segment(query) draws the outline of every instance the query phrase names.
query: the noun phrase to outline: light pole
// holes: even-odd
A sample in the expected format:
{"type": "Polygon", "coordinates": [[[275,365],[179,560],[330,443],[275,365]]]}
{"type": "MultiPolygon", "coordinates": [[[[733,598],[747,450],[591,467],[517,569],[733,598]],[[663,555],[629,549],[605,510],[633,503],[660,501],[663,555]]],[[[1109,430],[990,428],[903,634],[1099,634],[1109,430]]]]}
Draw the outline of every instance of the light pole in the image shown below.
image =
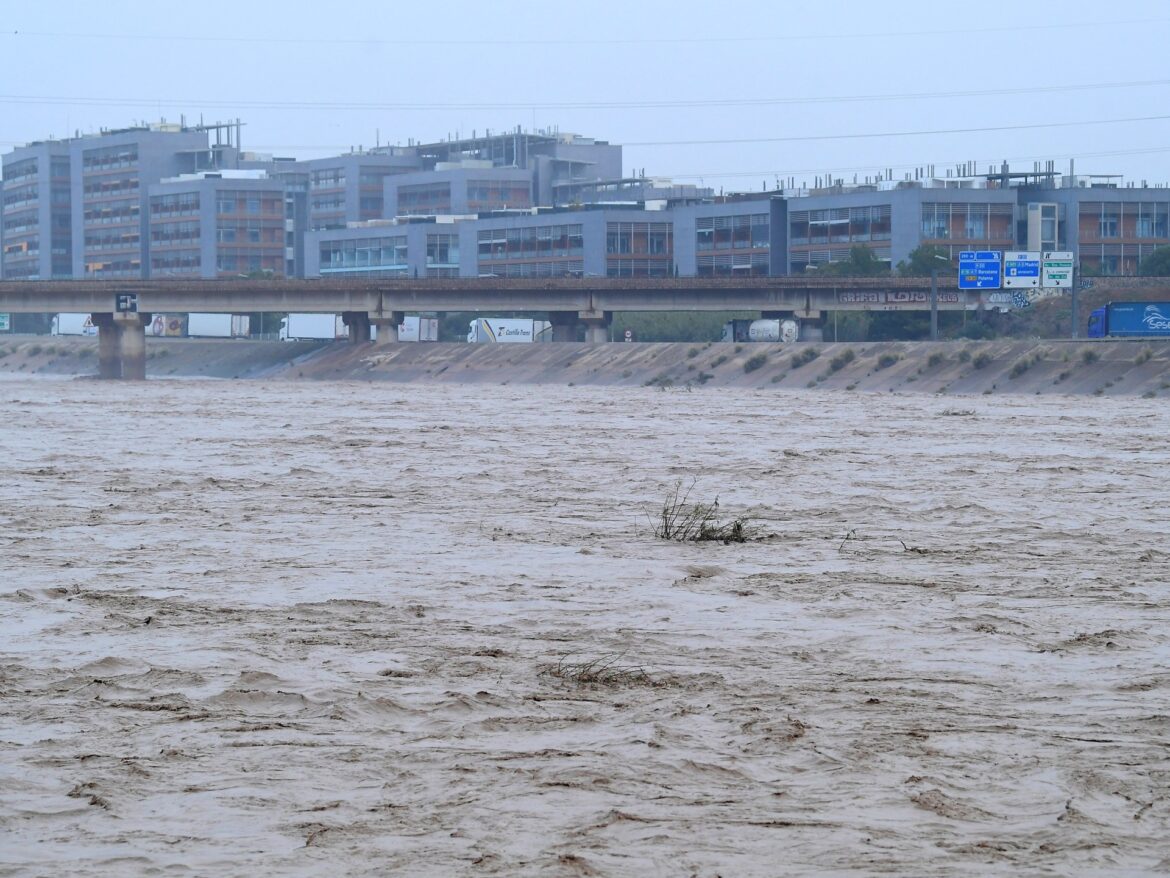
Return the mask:
{"type": "MultiPolygon", "coordinates": [[[[932,265],[931,272],[930,307],[931,311],[930,334],[931,341],[938,341],[938,323],[937,266],[932,265]]],[[[950,258],[937,254],[932,254],[934,259],[950,263],[950,258]]]]}

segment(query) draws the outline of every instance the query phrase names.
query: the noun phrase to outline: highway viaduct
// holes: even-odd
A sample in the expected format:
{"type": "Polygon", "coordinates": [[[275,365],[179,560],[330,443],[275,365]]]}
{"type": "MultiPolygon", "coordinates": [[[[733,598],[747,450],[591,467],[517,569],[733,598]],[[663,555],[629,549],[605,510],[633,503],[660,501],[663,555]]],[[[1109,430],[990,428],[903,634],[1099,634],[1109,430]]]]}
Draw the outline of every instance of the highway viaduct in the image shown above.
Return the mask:
{"type": "Polygon", "coordinates": [[[800,317],[803,340],[819,340],[825,311],[877,311],[929,309],[950,310],[974,311],[1006,307],[1003,291],[956,290],[953,278],[941,279],[933,296],[930,278],[681,277],[659,278],[568,278],[546,279],[486,278],[370,279],[365,278],[165,280],[93,281],[89,280],[0,281],[0,313],[89,313],[99,330],[99,373],[102,377],[145,378],[145,328],[154,313],[341,313],[353,342],[368,342],[374,325],[379,343],[397,342],[397,327],[407,312],[548,313],[555,341],[575,341],[578,324],[584,324],[587,342],[606,342],[613,312],[757,311],[766,317],[800,317]]]}

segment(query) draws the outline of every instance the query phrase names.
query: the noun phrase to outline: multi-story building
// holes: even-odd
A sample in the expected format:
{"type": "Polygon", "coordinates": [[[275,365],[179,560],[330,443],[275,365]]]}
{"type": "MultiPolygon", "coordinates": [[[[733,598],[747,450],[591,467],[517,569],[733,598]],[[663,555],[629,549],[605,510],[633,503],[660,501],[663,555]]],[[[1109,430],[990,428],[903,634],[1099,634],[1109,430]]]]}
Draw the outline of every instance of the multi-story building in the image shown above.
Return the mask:
{"type": "Polygon", "coordinates": [[[308,229],[330,229],[345,228],[347,224],[378,219],[385,217],[383,181],[386,177],[415,170],[420,165],[412,148],[384,147],[368,152],[356,152],[339,156],[306,161],[302,165],[307,172],[308,194],[308,229]]]}
{"type": "Polygon", "coordinates": [[[3,204],[2,211],[0,276],[9,279],[35,279],[68,278],[72,273],[73,243],[71,173],[69,146],[67,141],[45,141],[17,148],[3,157],[3,204]]]}
{"type": "Polygon", "coordinates": [[[214,278],[261,274],[283,276],[287,269],[286,189],[284,181],[268,177],[265,171],[223,171],[186,175],[149,186],[149,276],[214,278]]]}
{"type": "Polygon", "coordinates": [[[455,222],[407,222],[401,223],[374,221],[340,229],[311,231],[305,235],[306,276],[395,277],[460,277],[460,238],[464,224],[455,222]]]}
{"type": "Polygon", "coordinates": [[[1019,240],[1030,250],[1068,250],[1077,254],[1080,272],[1085,275],[1134,275],[1142,260],[1159,247],[1170,246],[1170,188],[1122,187],[1107,178],[1066,176],[1060,186],[1041,187],[1031,186],[1020,189],[1021,204],[1027,215],[1019,240]]]}
{"type": "Polygon", "coordinates": [[[709,203],[681,206],[673,210],[676,226],[675,243],[677,274],[693,276],[754,276],[787,273],[787,203],[781,196],[752,196],[721,198],[709,203]]]}
{"type": "Polygon", "coordinates": [[[668,210],[596,209],[592,210],[539,210],[478,218],[372,223],[340,230],[317,231],[306,234],[306,276],[341,275],[419,277],[560,277],[567,276],[666,277],[675,272],[673,220],[668,210]]]}
{"type": "Polygon", "coordinates": [[[210,147],[207,128],[162,124],[80,137],[70,140],[74,277],[100,279],[146,277],[148,266],[148,230],[147,194],[150,184],[182,174],[234,165],[237,153],[233,146],[210,147]]]}
{"type": "Polygon", "coordinates": [[[468,162],[482,163],[481,167],[522,169],[530,172],[531,202],[534,206],[563,206],[571,203],[571,190],[574,185],[622,179],[622,149],[619,145],[557,130],[524,132],[518,127],[514,131],[478,136],[473,132],[472,138],[457,138],[435,143],[413,145],[422,171],[436,171],[463,166],[468,162]]]}
{"type": "Polygon", "coordinates": [[[984,176],[967,167],[941,178],[931,168],[901,180],[821,181],[812,189],[790,186],[770,192],[717,196],[707,189],[623,171],[621,146],[558,131],[485,133],[428,144],[410,143],[301,162],[239,152],[239,122],[225,126],[152,125],[21,146],[3,157],[3,201],[0,225],[0,276],[7,278],[189,276],[208,277],[265,272],[295,276],[329,273],[432,277],[509,277],[797,274],[846,257],[859,245],[893,268],[923,244],[939,248],[954,258],[963,250],[1072,250],[1085,274],[1131,274],[1156,247],[1170,246],[1170,189],[1122,186],[1115,177],[1059,176],[1051,163],[1024,173],[990,169],[984,176]]]}
{"type": "Polygon", "coordinates": [[[499,210],[533,208],[532,173],[524,169],[493,168],[485,162],[467,161],[456,167],[444,167],[438,170],[404,174],[386,178],[384,182],[385,196],[384,206],[387,217],[470,215],[499,210]]]}
{"type": "Polygon", "coordinates": [[[1014,248],[1018,194],[1013,188],[950,185],[950,180],[928,180],[824,189],[787,195],[788,255],[786,273],[798,274],[810,267],[847,259],[852,248],[860,245],[872,250],[877,259],[895,266],[919,246],[928,245],[940,248],[954,258],[964,250],[1001,250],[1014,248]]]}

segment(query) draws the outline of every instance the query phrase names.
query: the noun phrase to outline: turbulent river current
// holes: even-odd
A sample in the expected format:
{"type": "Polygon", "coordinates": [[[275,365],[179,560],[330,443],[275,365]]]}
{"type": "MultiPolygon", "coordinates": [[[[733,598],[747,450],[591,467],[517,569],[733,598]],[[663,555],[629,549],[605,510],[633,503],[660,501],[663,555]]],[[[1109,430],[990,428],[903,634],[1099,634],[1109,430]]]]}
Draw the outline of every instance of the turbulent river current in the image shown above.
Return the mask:
{"type": "Polygon", "coordinates": [[[0,875],[766,875],[815,873],[1109,875],[1170,872],[1170,522],[1167,517],[1170,409],[1163,400],[1037,397],[955,398],[845,393],[166,380],[138,384],[12,379],[1,382],[0,591],[0,875]],[[677,492],[712,506],[718,520],[747,519],[748,542],[674,542],[654,536],[663,503],[677,492]]]}

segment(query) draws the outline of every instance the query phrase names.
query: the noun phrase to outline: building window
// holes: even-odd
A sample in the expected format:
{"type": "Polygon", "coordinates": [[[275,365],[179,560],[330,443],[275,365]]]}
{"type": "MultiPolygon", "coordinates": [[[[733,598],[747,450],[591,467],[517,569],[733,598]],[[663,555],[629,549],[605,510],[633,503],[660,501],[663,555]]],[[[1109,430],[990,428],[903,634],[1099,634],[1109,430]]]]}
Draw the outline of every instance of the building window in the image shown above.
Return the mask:
{"type": "Polygon", "coordinates": [[[431,266],[452,266],[457,267],[459,262],[459,240],[457,235],[427,235],[427,242],[426,265],[431,266]]]}
{"type": "Polygon", "coordinates": [[[1162,203],[1140,203],[1136,229],[1136,238],[1164,238],[1168,237],[1167,205],[1162,203]]]}

